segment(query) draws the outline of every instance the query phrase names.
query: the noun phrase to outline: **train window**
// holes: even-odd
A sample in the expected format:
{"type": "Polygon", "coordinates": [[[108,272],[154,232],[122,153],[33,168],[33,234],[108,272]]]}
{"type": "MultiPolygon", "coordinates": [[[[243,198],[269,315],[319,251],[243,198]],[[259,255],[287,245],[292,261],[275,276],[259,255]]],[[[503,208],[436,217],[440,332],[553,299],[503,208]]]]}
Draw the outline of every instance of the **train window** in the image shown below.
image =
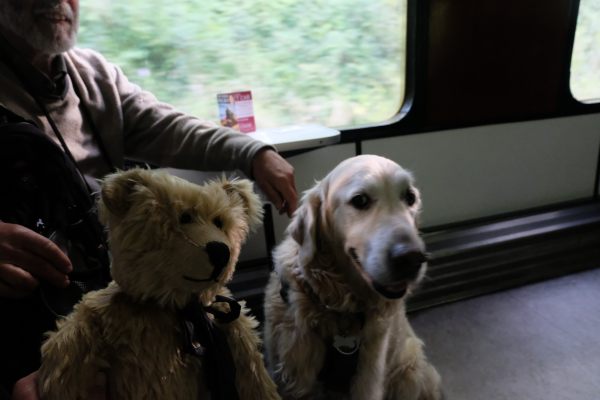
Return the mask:
{"type": "Polygon", "coordinates": [[[579,11],[574,44],[571,66],[571,80],[570,85],[573,96],[579,101],[589,103],[596,102],[600,102],[600,56],[600,18],[600,1],[596,0],[580,0],[579,11]]]}
{"type": "Polygon", "coordinates": [[[252,90],[257,128],[265,128],[302,123],[319,123],[329,126],[346,127],[379,123],[394,116],[400,109],[404,96],[404,83],[406,23],[406,0],[332,0],[310,1],[287,0],[281,1],[251,0],[233,3],[221,0],[192,0],[184,1],[138,0],[122,1],[89,0],[82,2],[79,46],[96,49],[124,70],[130,80],[151,91],[161,100],[172,104],[182,110],[207,119],[218,119],[217,94],[243,90],[252,90]]]}

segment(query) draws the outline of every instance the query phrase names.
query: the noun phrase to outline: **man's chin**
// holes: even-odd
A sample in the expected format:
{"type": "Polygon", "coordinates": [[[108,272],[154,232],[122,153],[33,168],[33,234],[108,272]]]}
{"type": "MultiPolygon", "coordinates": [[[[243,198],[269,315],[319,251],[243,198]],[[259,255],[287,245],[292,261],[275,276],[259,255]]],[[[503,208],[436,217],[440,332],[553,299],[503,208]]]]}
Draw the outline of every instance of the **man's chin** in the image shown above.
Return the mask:
{"type": "Polygon", "coordinates": [[[76,39],[76,35],[73,33],[58,32],[54,31],[53,34],[45,35],[38,33],[30,35],[25,38],[31,47],[41,53],[53,55],[62,53],[69,50],[75,45],[76,39]]]}
{"type": "Polygon", "coordinates": [[[63,40],[54,42],[52,46],[50,48],[52,51],[51,55],[52,54],[59,54],[67,51],[71,49],[75,44],[75,38],[70,38],[67,40],[63,40]]]}

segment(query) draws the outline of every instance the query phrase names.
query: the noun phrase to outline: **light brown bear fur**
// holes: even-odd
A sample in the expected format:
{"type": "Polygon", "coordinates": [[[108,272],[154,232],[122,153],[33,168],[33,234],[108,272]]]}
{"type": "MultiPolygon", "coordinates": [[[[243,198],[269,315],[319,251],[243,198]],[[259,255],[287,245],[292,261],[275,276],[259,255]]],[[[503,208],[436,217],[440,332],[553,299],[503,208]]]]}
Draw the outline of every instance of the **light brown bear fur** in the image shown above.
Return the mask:
{"type": "MultiPolygon", "coordinates": [[[[209,305],[216,294],[230,295],[224,285],[231,279],[242,245],[251,229],[260,223],[262,216],[261,202],[247,179],[213,181],[201,186],[190,183],[161,171],[134,169],[109,175],[103,183],[99,209],[102,222],[107,226],[112,258],[111,272],[114,279],[107,288],[88,293],[67,317],[59,321],[57,331],[51,333],[42,348],[42,364],[39,377],[39,388],[43,399],[50,400],[86,399],[100,372],[106,375],[110,399],[201,399],[210,398],[204,379],[202,360],[182,352],[182,335],[176,312],[196,295],[204,305],[209,305]],[[230,260],[215,282],[194,282],[182,279],[182,275],[203,278],[210,276],[212,267],[203,246],[210,241],[224,242],[230,248],[230,260]],[[180,219],[185,212],[192,218],[180,219]]],[[[259,348],[260,340],[256,332],[257,322],[243,306],[240,317],[229,324],[216,324],[225,332],[236,368],[236,386],[240,399],[278,399],[276,388],[265,369],[259,348]]]]}

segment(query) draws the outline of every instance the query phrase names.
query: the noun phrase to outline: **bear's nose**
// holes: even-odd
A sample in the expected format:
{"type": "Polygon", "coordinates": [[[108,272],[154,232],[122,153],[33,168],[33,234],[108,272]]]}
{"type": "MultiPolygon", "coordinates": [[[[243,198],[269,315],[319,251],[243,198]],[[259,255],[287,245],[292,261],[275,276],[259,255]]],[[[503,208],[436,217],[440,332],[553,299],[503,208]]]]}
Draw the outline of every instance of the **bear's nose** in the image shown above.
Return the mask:
{"type": "Polygon", "coordinates": [[[228,264],[230,256],[230,252],[228,246],[221,242],[210,242],[206,244],[205,249],[208,255],[209,259],[215,270],[212,275],[218,275],[224,267],[228,264]]]}

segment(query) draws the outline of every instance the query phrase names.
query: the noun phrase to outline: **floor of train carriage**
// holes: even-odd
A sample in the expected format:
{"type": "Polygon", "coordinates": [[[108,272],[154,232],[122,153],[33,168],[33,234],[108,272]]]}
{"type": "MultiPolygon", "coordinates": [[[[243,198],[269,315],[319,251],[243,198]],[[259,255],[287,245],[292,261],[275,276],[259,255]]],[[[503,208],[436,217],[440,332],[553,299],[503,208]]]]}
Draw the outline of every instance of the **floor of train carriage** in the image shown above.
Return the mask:
{"type": "Polygon", "coordinates": [[[600,269],[595,269],[508,290],[410,313],[409,318],[418,336],[424,340],[428,357],[443,377],[445,400],[600,400],[600,269]]]}

